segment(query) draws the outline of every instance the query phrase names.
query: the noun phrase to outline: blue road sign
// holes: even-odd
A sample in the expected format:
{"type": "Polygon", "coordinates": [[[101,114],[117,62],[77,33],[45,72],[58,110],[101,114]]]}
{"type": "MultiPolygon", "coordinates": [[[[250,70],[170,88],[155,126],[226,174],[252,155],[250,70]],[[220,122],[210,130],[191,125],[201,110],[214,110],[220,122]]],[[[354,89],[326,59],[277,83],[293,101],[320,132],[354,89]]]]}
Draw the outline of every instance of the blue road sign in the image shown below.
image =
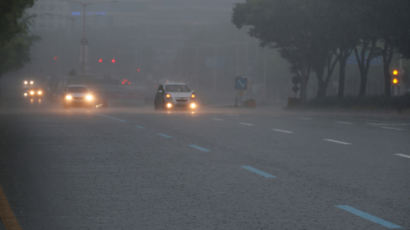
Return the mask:
{"type": "Polygon", "coordinates": [[[248,79],[245,77],[243,77],[239,76],[235,78],[235,89],[238,90],[246,90],[247,88],[248,79]]]}

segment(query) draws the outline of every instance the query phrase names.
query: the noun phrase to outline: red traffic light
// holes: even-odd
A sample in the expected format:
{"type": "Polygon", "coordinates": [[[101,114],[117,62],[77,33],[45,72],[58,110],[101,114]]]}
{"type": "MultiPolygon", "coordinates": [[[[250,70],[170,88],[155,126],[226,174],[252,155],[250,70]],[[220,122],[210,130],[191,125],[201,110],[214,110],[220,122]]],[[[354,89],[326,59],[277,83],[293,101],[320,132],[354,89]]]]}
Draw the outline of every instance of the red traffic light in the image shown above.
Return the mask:
{"type": "Polygon", "coordinates": [[[98,60],[99,63],[102,63],[103,61],[102,57],[101,59],[100,57],[98,60]]]}
{"type": "Polygon", "coordinates": [[[141,68],[137,68],[137,71],[138,73],[141,72],[141,68]]]}
{"type": "Polygon", "coordinates": [[[53,59],[55,61],[59,60],[58,59],[58,56],[54,56],[53,59]]]}
{"type": "Polygon", "coordinates": [[[113,64],[116,63],[116,59],[114,58],[113,57],[111,61],[113,64]]]}

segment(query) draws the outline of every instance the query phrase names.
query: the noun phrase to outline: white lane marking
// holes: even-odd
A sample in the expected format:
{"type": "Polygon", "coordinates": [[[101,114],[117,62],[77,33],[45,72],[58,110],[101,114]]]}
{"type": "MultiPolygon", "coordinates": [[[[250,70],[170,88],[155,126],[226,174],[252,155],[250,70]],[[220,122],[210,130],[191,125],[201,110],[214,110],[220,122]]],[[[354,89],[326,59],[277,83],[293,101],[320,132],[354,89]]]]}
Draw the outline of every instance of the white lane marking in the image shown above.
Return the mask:
{"type": "Polygon", "coordinates": [[[98,116],[106,118],[117,121],[122,122],[126,122],[126,120],[120,119],[112,116],[101,114],[96,115],[98,116]]]}
{"type": "Polygon", "coordinates": [[[293,134],[293,131],[281,129],[278,129],[274,128],[273,131],[287,134],[293,134]]]}
{"type": "Polygon", "coordinates": [[[401,153],[397,153],[393,155],[395,155],[401,157],[410,159],[410,155],[408,155],[401,153]]]}
{"type": "Polygon", "coordinates": [[[350,125],[354,124],[352,122],[344,121],[336,121],[337,124],[350,125]]]}
{"type": "Polygon", "coordinates": [[[312,120],[312,118],[310,117],[300,117],[297,119],[303,120],[307,120],[305,121],[309,120],[312,120]]]}
{"type": "Polygon", "coordinates": [[[254,126],[254,124],[250,123],[242,122],[238,123],[245,126],[254,126]]]}
{"type": "Polygon", "coordinates": [[[403,129],[392,127],[385,126],[381,126],[380,128],[387,129],[387,130],[402,131],[403,129]]]}
{"type": "Polygon", "coordinates": [[[326,139],[322,139],[325,141],[339,144],[346,145],[352,145],[352,143],[342,141],[338,140],[325,138],[326,139]]]}
{"type": "Polygon", "coordinates": [[[219,118],[213,118],[214,121],[223,121],[223,119],[219,118]]]}
{"type": "Polygon", "coordinates": [[[163,137],[163,138],[167,138],[168,139],[173,137],[164,133],[157,133],[157,135],[163,137]]]}
{"type": "Polygon", "coordinates": [[[371,122],[367,122],[368,125],[377,126],[410,126],[410,123],[381,123],[371,122]]]}

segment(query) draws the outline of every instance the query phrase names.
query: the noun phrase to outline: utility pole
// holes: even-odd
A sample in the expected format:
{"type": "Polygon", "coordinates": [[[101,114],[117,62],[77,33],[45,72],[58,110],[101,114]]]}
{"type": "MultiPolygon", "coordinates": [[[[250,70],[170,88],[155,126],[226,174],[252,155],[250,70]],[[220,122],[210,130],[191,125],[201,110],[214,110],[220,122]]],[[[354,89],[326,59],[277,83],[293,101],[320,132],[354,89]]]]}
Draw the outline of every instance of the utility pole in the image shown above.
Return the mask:
{"type": "Polygon", "coordinates": [[[81,44],[80,54],[81,74],[85,74],[87,70],[88,58],[88,40],[86,34],[86,16],[87,10],[86,12],[86,7],[92,4],[107,3],[113,3],[117,2],[117,0],[107,1],[98,1],[90,2],[71,0],[73,1],[67,0],[65,1],[75,3],[82,5],[82,36],[80,44],[81,44]]]}
{"type": "Polygon", "coordinates": [[[81,69],[81,73],[84,74],[86,73],[86,69],[88,58],[88,40],[86,36],[86,11],[87,3],[82,2],[80,3],[82,6],[82,31],[81,46],[80,55],[81,69]]]}

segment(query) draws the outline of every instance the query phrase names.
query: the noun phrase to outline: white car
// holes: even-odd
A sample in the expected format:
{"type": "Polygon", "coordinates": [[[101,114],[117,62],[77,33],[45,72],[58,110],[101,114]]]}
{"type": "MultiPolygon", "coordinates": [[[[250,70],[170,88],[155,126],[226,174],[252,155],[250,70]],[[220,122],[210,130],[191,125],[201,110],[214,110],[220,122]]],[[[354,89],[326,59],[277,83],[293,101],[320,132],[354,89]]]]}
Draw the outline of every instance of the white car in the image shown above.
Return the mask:
{"type": "Polygon", "coordinates": [[[95,96],[86,86],[82,85],[68,85],[65,90],[64,92],[64,96],[63,101],[64,107],[80,106],[89,107],[95,107],[96,103],[96,99],[95,96]]]}
{"type": "Polygon", "coordinates": [[[155,98],[154,104],[156,109],[165,109],[169,110],[178,108],[182,108],[186,109],[195,110],[198,108],[197,97],[195,93],[184,83],[168,83],[159,85],[155,98]]]}

